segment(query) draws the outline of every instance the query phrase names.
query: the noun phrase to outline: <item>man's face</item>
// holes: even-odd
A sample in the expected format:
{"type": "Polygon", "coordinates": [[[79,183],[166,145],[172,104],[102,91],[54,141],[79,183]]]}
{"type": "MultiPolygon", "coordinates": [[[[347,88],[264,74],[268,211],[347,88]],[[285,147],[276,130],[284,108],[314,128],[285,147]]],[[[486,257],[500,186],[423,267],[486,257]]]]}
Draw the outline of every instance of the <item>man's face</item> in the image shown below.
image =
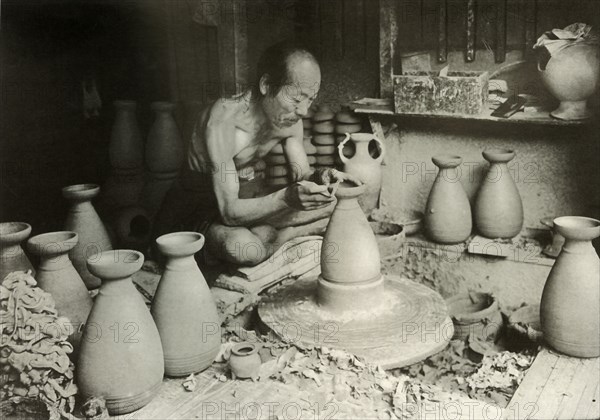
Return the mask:
{"type": "Polygon", "coordinates": [[[293,126],[306,115],[310,106],[317,95],[320,85],[321,78],[319,66],[311,60],[305,57],[291,56],[288,61],[288,67],[289,79],[288,84],[284,85],[275,96],[266,95],[263,101],[263,108],[267,116],[273,125],[279,128],[284,128],[293,126]]]}

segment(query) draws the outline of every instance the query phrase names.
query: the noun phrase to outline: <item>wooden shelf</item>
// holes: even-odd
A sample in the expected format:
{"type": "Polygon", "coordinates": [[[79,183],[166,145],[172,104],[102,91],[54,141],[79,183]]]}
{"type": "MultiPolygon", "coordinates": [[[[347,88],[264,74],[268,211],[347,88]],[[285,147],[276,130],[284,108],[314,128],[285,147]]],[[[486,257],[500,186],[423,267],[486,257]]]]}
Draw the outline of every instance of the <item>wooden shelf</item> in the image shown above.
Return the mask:
{"type": "Polygon", "coordinates": [[[485,113],[474,115],[452,114],[444,115],[405,113],[395,113],[393,99],[364,98],[349,104],[350,108],[355,112],[361,114],[404,117],[426,118],[433,119],[442,119],[474,121],[487,121],[500,123],[519,124],[534,124],[558,126],[581,126],[592,123],[593,119],[570,121],[555,119],[548,114],[552,110],[519,112],[508,118],[501,118],[490,116],[493,110],[489,109],[485,113]]]}

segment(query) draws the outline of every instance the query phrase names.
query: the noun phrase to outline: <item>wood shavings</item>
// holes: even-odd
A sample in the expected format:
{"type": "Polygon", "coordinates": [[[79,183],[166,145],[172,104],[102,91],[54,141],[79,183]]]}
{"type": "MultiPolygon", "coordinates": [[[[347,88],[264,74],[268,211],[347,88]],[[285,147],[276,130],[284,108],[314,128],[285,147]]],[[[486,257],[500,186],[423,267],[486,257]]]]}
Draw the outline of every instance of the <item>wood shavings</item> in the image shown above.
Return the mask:
{"type": "Polygon", "coordinates": [[[51,420],[66,419],[76,419],[72,414],[74,407],[77,388],[73,381],[73,373],[74,367],[68,356],[74,349],[67,341],[71,324],[68,319],[58,316],[52,296],[36,286],[36,282],[29,272],[13,272],[6,276],[0,288],[0,322],[2,331],[0,355],[0,363],[4,366],[0,394],[0,399],[11,403],[15,409],[38,407],[39,400],[44,404],[51,420]]]}

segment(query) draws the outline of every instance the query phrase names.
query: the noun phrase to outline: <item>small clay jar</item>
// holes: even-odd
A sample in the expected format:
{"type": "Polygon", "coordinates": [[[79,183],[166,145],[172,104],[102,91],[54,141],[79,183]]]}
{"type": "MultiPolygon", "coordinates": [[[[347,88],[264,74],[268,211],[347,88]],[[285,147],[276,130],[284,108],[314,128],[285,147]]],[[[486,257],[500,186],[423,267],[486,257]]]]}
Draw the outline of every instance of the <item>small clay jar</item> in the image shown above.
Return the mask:
{"type": "Polygon", "coordinates": [[[10,273],[14,271],[25,271],[30,270],[34,271],[31,263],[25,254],[20,244],[28,238],[31,233],[31,227],[29,224],[20,222],[6,222],[0,224],[0,283],[10,273]]]}
{"type": "Polygon", "coordinates": [[[441,155],[432,157],[433,163],[440,168],[432,187],[426,205],[424,217],[424,225],[427,236],[433,241],[444,244],[453,244],[465,241],[471,233],[472,227],[472,220],[470,203],[460,181],[460,172],[456,169],[462,162],[462,157],[449,155],[441,155]]]}
{"type": "Polygon", "coordinates": [[[502,316],[497,301],[491,294],[478,292],[473,292],[453,296],[446,300],[454,326],[454,334],[453,339],[458,339],[465,340],[468,336],[484,340],[491,340],[495,339],[502,329],[503,323],[502,316]]]}
{"type": "Polygon", "coordinates": [[[258,352],[261,348],[258,344],[246,342],[242,342],[232,346],[229,364],[231,370],[232,378],[248,379],[257,380],[259,375],[260,369],[262,362],[261,358],[258,352]]]}

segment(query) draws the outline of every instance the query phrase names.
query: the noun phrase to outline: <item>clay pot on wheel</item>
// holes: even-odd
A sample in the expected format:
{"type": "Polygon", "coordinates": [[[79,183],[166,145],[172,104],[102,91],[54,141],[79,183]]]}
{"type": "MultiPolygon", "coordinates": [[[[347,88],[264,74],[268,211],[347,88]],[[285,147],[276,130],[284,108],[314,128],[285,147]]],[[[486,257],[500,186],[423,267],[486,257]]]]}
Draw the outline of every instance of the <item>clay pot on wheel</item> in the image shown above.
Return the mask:
{"type": "Polygon", "coordinates": [[[141,269],[145,257],[140,252],[120,249],[101,253],[88,260],[88,270],[103,281],[86,324],[77,365],[77,382],[80,394],[85,400],[92,396],[104,398],[110,415],[126,414],[144,406],[154,397],[162,382],[164,370],[164,364],[161,340],[155,324],[140,294],[134,286],[131,276],[141,269]]]}
{"type": "Polygon", "coordinates": [[[440,168],[432,187],[426,205],[424,217],[424,225],[427,236],[432,240],[439,243],[448,244],[459,243],[465,241],[471,233],[472,227],[472,220],[470,203],[460,181],[460,171],[456,169],[462,162],[462,158],[458,156],[446,155],[432,157],[433,163],[440,168]]]}
{"type": "Polygon", "coordinates": [[[484,236],[491,239],[502,238],[512,238],[520,233],[523,225],[524,218],[521,197],[507,165],[515,156],[515,151],[507,149],[490,149],[483,152],[483,156],[491,165],[479,189],[474,207],[474,218],[477,230],[484,236]]]}
{"type": "Polygon", "coordinates": [[[259,374],[262,361],[258,352],[260,349],[259,345],[254,343],[242,342],[242,343],[235,344],[231,350],[231,355],[229,360],[229,364],[233,379],[239,378],[243,379],[247,379],[249,378],[254,380],[258,379],[259,374]]]}
{"type": "Polygon", "coordinates": [[[34,272],[33,266],[25,254],[20,244],[28,238],[31,233],[31,227],[29,224],[20,222],[5,222],[0,224],[0,284],[10,272],[17,271],[24,271],[31,270],[34,272]]]}
{"type": "Polygon", "coordinates": [[[545,341],[556,350],[575,357],[600,357],[600,307],[598,303],[600,299],[600,261],[591,241],[600,236],[600,221],[591,218],[574,216],[565,216],[554,219],[554,229],[566,239],[559,255],[550,272],[543,291],[540,309],[541,327],[545,341]]]}
{"type": "Polygon", "coordinates": [[[355,176],[367,185],[365,193],[361,195],[358,201],[365,214],[368,216],[372,210],[378,207],[379,197],[381,188],[382,178],[381,164],[385,154],[385,149],[381,140],[372,134],[366,133],[355,133],[351,134],[346,134],[345,138],[338,146],[338,155],[343,165],[343,171],[347,173],[355,176]],[[347,157],[344,153],[344,149],[349,142],[354,145],[354,153],[351,157],[347,157]],[[370,150],[374,150],[375,158],[371,155],[370,150]]]}
{"type": "Polygon", "coordinates": [[[338,283],[352,283],[374,281],[380,278],[380,254],[375,236],[357,200],[360,195],[367,189],[366,185],[355,186],[351,184],[341,183],[335,194],[338,202],[331,216],[323,241],[321,252],[321,265],[322,277],[329,282],[338,283]]]}
{"type": "Polygon", "coordinates": [[[598,88],[600,79],[600,49],[597,45],[581,42],[568,45],[555,52],[546,63],[538,59],[538,68],[541,79],[552,95],[560,101],[560,106],[549,114],[555,118],[565,120],[579,120],[591,117],[592,113],[587,106],[587,99],[591,97],[598,88]]]}
{"type": "Polygon", "coordinates": [[[155,240],[159,250],[168,260],[152,304],[151,312],[158,328],[163,348],[165,364],[165,375],[170,376],[184,376],[204,370],[211,365],[220,349],[221,337],[220,321],[215,303],[209,288],[194,258],[194,254],[198,252],[204,244],[204,235],[194,232],[177,232],[161,236],[155,240]]]}

